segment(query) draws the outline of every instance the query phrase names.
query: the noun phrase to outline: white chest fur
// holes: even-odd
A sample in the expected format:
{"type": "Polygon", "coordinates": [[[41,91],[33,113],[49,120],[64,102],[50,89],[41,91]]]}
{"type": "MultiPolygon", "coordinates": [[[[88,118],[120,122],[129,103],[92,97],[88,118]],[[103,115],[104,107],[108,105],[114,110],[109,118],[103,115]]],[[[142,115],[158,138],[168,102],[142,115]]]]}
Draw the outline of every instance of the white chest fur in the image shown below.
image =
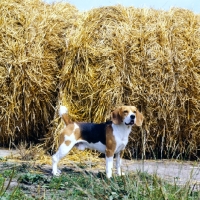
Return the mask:
{"type": "Polygon", "coordinates": [[[124,149],[128,142],[128,138],[131,131],[131,126],[123,125],[118,125],[112,124],[113,131],[114,137],[115,135],[116,144],[116,148],[115,153],[117,153],[122,150],[124,149]]]}

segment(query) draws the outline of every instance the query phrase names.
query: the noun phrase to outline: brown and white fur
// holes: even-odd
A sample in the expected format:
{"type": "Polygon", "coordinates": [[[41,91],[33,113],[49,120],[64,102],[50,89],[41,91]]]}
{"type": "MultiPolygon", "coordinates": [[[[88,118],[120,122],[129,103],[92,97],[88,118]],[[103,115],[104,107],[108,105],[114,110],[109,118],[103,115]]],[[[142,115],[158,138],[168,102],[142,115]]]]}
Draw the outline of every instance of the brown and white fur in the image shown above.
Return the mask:
{"type": "Polygon", "coordinates": [[[52,170],[53,175],[60,175],[61,171],[57,167],[59,160],[66,156],[69,151],[75,146],[82,151],[86,148],[98,150],[100,152],[105,154],[106,160],[106,174],[108,178],[112,177],[113,159],[115,154],[116,158],[116,169],[118,175],[122,175],[120,164],[121,164],[120,152],[125,149],[126,144],[127,145],[130,132],[133,125],[141,126],[143,121],[143,115],[139,112],[135,106],[122,106],[117,108],[111,112],[111,122],[98,124],[92,123],[78,123],[72,122],[69,117],[67,108],[65,106],[61,106],[59,112],[66,125],[62,131],[60,135],[59,146],[58,151],[53,155],[52,160],[53,163],[52,170]]]}

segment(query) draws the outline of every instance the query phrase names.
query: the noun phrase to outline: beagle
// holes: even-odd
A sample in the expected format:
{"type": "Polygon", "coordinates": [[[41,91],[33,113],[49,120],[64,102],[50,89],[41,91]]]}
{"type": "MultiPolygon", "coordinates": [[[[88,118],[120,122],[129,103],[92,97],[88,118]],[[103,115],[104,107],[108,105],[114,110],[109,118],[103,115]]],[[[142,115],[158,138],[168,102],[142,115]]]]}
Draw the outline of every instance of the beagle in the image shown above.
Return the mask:
{"type": "Polygon", "coordinates": [[[52,156],[52,171],[53,175],[60,175],[61,171],[57,167],[59,160],[66,156],[69,151],[75,146],[80,150],[84,150],[86,148],[98,150],[100,152],[105,154],[106,160],[106,174],[108,178],[112,177],[113,159],[115,154],[116,158],[116,169],[118,175],[122,175],[120,164],[121,164],[120,152],[125,149],[126,144],[127,145],[130,132],[133,125],[141,126],[143,121],[143,115],[139,112],[135,106],[122,106],[117,108],[111,112],[111,122],[101,123],[100,124],[94,123],[80,123],[72,122],[68,114],[68,110],[65,106],[61,106],[59,110],[59,114],[62,118],[66,125],[60,134],[58,151],[52,156]]]}

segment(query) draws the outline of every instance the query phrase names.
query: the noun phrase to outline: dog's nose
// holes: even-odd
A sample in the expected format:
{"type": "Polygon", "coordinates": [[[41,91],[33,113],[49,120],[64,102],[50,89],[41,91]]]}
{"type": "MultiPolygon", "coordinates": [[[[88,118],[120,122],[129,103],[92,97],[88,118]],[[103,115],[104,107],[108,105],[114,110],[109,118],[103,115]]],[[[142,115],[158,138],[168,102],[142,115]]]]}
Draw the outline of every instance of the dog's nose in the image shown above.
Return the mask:
{"type": "Polygon", "coordinates": [[[132,120],[135,119],[135,115],[130,115],[130,117],[132,120]]]}

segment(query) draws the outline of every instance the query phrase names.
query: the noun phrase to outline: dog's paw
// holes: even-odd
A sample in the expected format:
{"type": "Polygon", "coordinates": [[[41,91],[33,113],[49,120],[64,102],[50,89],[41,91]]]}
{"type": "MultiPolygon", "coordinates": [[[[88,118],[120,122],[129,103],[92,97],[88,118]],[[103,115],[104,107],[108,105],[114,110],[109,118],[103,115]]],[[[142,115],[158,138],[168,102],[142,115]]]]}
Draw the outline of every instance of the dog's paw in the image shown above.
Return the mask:
{"type": "Polygon", "coordinates": [[[52,174],[54,175],[52,176],[55,176],[59,177],[61,174],[57,172],[52,174]]]}
{"type": "Polygon", "coordinates": [[[120,176],[124,176],[125,174],[123,171],[122,173],[120,169],[120,172],[117,172],[117,175],[120,176]]]}
{"type": "Polygon", "coordinates": [[[106,176],[109,180],[112,176],[112,174],[106,174],[106,176]]]}
{"type": "Polygon", "coordinates": [[[121,171],[120,176],[124,176],[125,174],[126,173],[122,172],[121,171]]]}
{"type": "Polygon", "coordinates": [[[60,176],[61,174],[61,172],[62,171],[58,170],[55,172],[52,171],[53,176],[60,176]]]}

